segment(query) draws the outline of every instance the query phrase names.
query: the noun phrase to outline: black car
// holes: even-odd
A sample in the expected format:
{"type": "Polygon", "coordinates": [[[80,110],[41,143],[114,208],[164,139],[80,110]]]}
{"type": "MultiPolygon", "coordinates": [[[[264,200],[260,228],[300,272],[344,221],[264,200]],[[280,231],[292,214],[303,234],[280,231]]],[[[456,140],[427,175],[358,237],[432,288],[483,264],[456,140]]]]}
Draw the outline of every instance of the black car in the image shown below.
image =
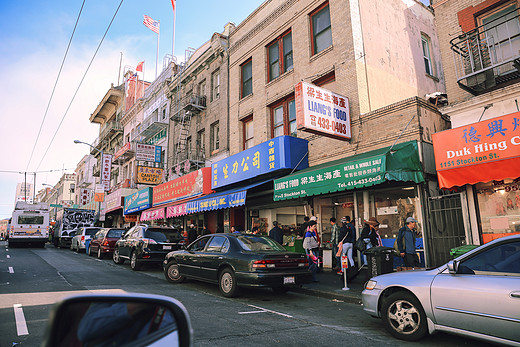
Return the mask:
{"type": "Polygon", "coordinates": [[[164,227],[154,227],[146,225],[136,225],[130,229],[116,242],[113,254],[113,261],[117,264],[122,264],[126,259],[130,260],[130,266],[135,271],[139,270],[143,263],[161,263],[164,259],[167,253],[181,248],[184,244],[184,239],[181,234],[177,229],[164,227]]]}
{"type": "Polygon", "coordinates": [[[249,234],[234,233],[230,234],[223,234],[204,235],[192,243],[186,249],[168,253],[163,264],[165,277],[171,283],[181,283],[186,277],[218,284],[222,294],[227,297],[232,297],[238,294],[239,287],[271,287],[276,292],[285,292],[292,286],[299,285],[310,281],[310,274],[306,255],[299,253],[289,252],[275,241],[267,237],[249,234]]]}

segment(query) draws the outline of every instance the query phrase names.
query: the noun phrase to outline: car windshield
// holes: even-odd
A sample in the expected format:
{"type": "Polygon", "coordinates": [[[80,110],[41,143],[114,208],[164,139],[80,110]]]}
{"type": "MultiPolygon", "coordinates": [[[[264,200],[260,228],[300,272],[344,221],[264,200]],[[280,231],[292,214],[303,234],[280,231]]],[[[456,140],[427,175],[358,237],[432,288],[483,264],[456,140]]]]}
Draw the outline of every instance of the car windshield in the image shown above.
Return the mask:
{"type": "Polygon", "coordinates": [[[120,238],[125,231],[124,229],[112,229],[110,230],[109,230],[106,236],[108,238],[120,238]]]}
{"type": "Polygon", "coordinates": [[[267,237],[257,236],[241,235],[236,237],[242,249],[248,251],[287,251],[282,246],[273,240],[267,237]]]}
{"type": "Polygon", "coordinates": [[[182,238],[179,232],[173,229],[170,230],[166,229],[147,229],[144,234],[145,238],[149,238],[153,239],[157,242],[177,242],[181,240],[182,238]]]}
{"type": "Polygon", "coordinates": [[[85,230],[85,235],[93,236],[94,235],[101,229],[99,228],[90,228],[85,230]]]}

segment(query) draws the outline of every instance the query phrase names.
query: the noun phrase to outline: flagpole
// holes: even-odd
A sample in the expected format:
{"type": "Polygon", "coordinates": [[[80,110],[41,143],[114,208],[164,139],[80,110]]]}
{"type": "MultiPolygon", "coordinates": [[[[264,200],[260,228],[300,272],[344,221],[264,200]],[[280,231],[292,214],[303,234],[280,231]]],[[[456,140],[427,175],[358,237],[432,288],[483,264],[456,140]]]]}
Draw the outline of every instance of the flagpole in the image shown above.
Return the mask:
{"type": "Polygon", "coordinates": [[[175,34],[175,30],[176,12],[176,1],[174,0],[172,1],[173,9],[173,22],[172,47],[172,63],[174,60],[174,52],[175,34]]]}
{"type": "Polygon", "coordinates": [[[157,35],[157,45],[156,62],[155,75],[155,79],[157,79],[157,75],[158,61],[159,47],[160,29],[160,20],[158,20],[159,25],[159,29],[157,35]]]}

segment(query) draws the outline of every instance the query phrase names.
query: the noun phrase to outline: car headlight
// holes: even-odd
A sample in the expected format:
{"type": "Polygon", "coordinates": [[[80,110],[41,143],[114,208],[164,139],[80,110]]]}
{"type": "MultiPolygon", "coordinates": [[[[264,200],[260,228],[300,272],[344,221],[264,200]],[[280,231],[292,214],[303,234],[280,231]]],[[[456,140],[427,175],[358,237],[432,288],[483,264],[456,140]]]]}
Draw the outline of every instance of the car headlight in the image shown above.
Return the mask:
{"type": "Polygon", "coordinates": [[[371,280],[370,280],[366,283],[365,288],[365,289],[369,290],[373,290],[376,286],[377,285],[377,281],[371,280]]]}

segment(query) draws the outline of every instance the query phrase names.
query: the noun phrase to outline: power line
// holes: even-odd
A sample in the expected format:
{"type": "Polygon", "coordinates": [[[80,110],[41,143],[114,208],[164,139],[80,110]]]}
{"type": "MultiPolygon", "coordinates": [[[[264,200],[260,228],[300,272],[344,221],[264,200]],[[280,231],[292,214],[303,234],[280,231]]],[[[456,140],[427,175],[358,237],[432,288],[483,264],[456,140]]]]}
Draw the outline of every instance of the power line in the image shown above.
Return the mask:
{"type": "Polygon", "coordinates": [[[37,170],[39,168],[48,152],[61,126],[80,88],[93,62],[112,24],[124,0],[121,1],[114,14],[101,40],[88,66],[75,92],[62,118],[49,144],[41,160],[36,169],[37,170]]]}
{"type": "Polygon", "coordinates": [[[26,170],[28,170],[30,164],[37,144],[48,112],[58,82],[69,50],[81,15],[85,2],[84,0],[80,9],[77,19],[66,50],[57,76],[55,81],[54,86],[45,111],[39,130],[27,165],[26,170]]]}

